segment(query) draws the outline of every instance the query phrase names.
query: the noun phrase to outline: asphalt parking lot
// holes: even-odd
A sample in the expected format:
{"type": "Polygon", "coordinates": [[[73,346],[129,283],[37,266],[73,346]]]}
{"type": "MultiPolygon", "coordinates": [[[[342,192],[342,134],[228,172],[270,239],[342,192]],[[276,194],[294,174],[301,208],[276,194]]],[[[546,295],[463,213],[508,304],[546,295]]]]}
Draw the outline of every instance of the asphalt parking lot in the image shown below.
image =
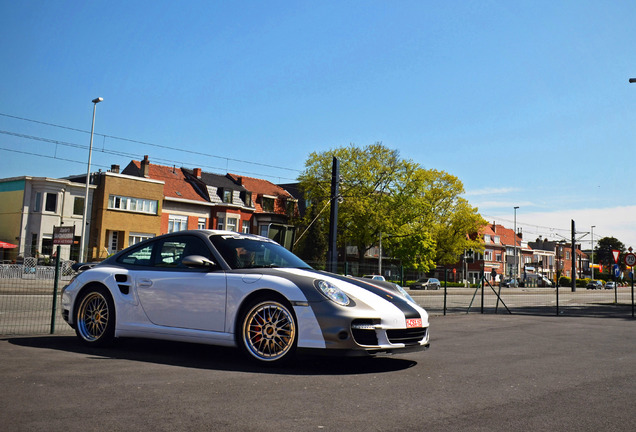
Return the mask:
{"type": "Polygon", "coordinates": [[[86,349],[72,336],[15,337],[0,339],[0,419],[4,431],[120,431],[141,430],[164,431],[416,431],[501,431],[505,430],[616,431],[634,430],[636,422],[636,321],[626,318],[459,314],[431,317],[431,349],[425,352],[372,359],[302,358],[295,365],[273,369],[253,365],[232,349],[158,341],[123,340],[111,349],[86,349]]]}

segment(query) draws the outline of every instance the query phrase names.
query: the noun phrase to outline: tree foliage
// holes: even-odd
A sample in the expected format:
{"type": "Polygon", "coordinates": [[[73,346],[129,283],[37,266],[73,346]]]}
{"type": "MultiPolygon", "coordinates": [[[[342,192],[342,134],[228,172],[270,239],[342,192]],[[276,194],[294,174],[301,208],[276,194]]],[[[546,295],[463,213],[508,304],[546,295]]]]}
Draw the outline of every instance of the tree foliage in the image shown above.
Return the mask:
{"type": "Polygon", "coordinates": [[[478,213],[461,195],[464,191],[462,184],[456,177],[442,171],[424,169],[418,163],[400,158],[399,152],[385,147],[380,142],[362,148],[352,145],[325,152],[310,154],[305,164],[305,170],[300,177],[301,186],[312,205],[322,209],[329,203],[332,163],[333,157],[338,158],[340,164],[341,186],[340,190],[342,201],[339,207],[339,246],[356,246],[362,262],[365,252],[379,243],[381,237],[383,246],[392,257],[401,259],[404,265],[426,272],[438,264],[448,264],[456,262],[459,255],[467,248],[480,249],[480,241],[469,239],[469,234],[477,233],[486,222],[478,213]]]}
{"type": "MultiPolygon", "coordinates": [[[[613,250],[619,250],[622,257],[626,253],[626,249],[624,244],[616,238],[612,237],[603,237],[597,243],[593,252],[595,256],[598,263],[601,263],[606,265],[609,271],[611,265],[614,264],[613,250]]],[[[625,267],[622,263],[620,267],[625,267]]]]}

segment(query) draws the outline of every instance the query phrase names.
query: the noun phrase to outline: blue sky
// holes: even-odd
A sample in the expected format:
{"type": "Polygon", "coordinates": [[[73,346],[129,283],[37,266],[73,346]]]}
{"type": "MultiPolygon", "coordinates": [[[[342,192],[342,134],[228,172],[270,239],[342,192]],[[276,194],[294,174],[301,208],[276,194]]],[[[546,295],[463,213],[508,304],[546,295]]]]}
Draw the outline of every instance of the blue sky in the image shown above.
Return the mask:
{"type": "Polygon", "coordinates": [[[613,236],[636,248],[635,207],[632,176],[636,137],[636,85],[627,82],[636,75],[636,1],[322,1],[182,1],[94,1],[0,1],[0,154],[3,178],[24,175],[58,177],[85,172],[94,97],[105,98],[97,107],[93,167],[104,169],[149,155],[151,162],[222,173],[230,171],[281,182],[293,182],[311,151],[323,151],[353,143],[361,147],[378,141],[426,167],[447,171],[463,181],[468,199],[489,220],[511,227],[517,205],[517,224],[531,240],[540,235],[553,239],[569,238],[570,220],[575,219],[579,238],[594,225],[594,237],[613,236]]]}

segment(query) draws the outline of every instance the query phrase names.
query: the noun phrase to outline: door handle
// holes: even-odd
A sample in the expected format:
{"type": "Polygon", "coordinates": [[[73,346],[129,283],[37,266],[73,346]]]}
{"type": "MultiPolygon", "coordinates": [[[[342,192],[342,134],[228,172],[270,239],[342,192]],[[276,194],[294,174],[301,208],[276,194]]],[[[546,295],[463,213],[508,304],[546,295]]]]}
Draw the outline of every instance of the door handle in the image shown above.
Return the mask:
{"type": "Polygon", "coordinates": [[[144,288],[152,286],[152,280],[148,279],[140,279],[138,283],[139,288],[140,287],[144,287],[144,288]]]}

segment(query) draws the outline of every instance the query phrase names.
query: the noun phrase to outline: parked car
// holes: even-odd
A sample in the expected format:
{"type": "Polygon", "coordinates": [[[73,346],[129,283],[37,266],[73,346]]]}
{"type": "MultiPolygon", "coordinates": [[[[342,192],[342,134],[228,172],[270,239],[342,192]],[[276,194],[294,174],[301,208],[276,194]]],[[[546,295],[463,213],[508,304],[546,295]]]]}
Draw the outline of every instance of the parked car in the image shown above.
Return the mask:
{"type": "Polygon", "coordinates": [[[378,275],[364,275],[363,278],[376,280],[379,281],[384,281],[386,280],[384,276],[378,275]]]}
{"type": "Polygon", "coordinates": [[[603,289],[603,282],[600,280],[592,280],[594,281],[590,281],[586,286],[586,289],[603,289]]]}
{"type": "Polygon", "coordinates": [[[429,346],[428,313],[410,299],[397,285],[370,279],[361,280],[315,270],[277,243],[264,237],[227,231],[191,230],[163,235],[138,243],[79,273],[62,291],[62,318],[74,328],[80,341],[90,346],[108,345],[117,337],[142,337],[238,347],[252,360],[268,363],[287,361],[298,351],[331,352],[343,355],[358,355],[425,350],[429,346]]]}
{"type": "Polygon", "coordinates": [[[540,287],[551,287],[553,286],[553,282],[551,280],[544,276],[541,276],[543,277],[537,279],[537,286],[540,287]]]}
{"type": "Polygon", "coordinates": [[[426,278],[421,278],[409,286],[412,289],[436,290],[440,289],[441,285],[440,281],[438,279],[425,277],[426,278]]]}
{"type": "Polygon", "coordinates": [[[605,285],[605,289],[615,289],[616,287],[616,283],[613,281],[608,281],[605,285]]]}
{"type": "Polygon", "coordinates": [[[501,284],[502,287],[518,287],[519,285],[519,284],[518,280],[509,278],[502,281],[501,284]]]}

